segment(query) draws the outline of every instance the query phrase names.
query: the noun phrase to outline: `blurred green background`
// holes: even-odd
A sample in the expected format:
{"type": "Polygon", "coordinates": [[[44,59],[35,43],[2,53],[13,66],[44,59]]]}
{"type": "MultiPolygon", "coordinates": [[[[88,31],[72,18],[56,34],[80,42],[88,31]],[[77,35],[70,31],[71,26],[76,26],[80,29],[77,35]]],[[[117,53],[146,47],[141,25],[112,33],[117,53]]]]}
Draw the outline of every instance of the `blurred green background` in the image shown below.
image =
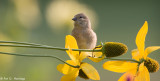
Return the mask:
{"type": "MultiPolygon", "coordinates": [[[[136,0],[132,1],[128,0],[124,1],[125,0],[108,0],[104,1],[92,0],[0,0],[0,40],[11,41],[15,41],[36,43],[54,46],[60,47],[64,47],[65,41],[65,36],[71,33],[73,27],[73,23],[72,18],[75,14],[82,12],[88,15],[91,20],[93,29],[97,34],[98,39],[97,46],[101,42],[111,41],[116,42],[121,42],[127,45],[129,49],[127,53],[119,57],[131,58],[131,50],[136,48],[135,40],[137,33],[144,23],[144,21],[148,21],[149,25],[149,31],[146,38],[146,47],[151,46],[160,46],[160,5],[160,1],[156,0],[136,0]]],[[[26,57],[14,56],[0,55],[0,77],[18,77],[25,78],[25,81],[59,81],[63,74],[57,71],[56,66],[62,62],[55,59],[42,57],[26,57]]],[[[0,47],[0,51],[9,52],[21,53],[28,54],[43,54],[54,55],[59,57],[65,60],[69,59],[68,55],[64,51],[48,50],[24,48],[18,48],[0,47]]],[[[83,61],[85,61],[93,65],[98,71],[100,75],[101,79],[100,81],[117,81],[122,74],[118,73],[111,72],[103,69],[102,64],[107,60],[104,60],[98,63],[94,63],[87,59],[83,61]]],[[[160,62],[160,50],[157,50],[148,56],[160,62]]],[[[157,73],[150,73],[151,81],[160,81],[160,70],[157,73]]],[[[84,81],[84,79],[78,77],[76,81],[84,81]]],[[[91,79],[87,81],[92,81],[91,79]]]]}

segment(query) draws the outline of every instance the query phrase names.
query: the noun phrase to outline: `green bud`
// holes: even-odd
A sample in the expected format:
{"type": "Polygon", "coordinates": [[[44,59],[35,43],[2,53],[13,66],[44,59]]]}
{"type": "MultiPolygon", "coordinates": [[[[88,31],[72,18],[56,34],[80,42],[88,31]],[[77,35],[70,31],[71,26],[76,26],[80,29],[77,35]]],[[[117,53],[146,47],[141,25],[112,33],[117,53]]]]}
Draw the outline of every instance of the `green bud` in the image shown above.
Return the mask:
{"type": "Polygon", "coordinates": [[[89,79],[87,75],[84,73],[82,69],[80,69],[79,72],[79,77],[86,79],[89,79]]]}
{"type": "Polygon", "coordinates": [[[127,52],[128,49],[126,45],[122,43],[114,42],[107,42],[103,45],[102,49],[102,53],[105,54],[106,57],[114,57],[119,56],[127,52]]]}
{"type": "Polygon", "coordinates": [[[157,72],[159,69],[159,63],[155,60],[148,57],[147,57],[144,62],[144,64],[147,68],[149,72],[154,73],[152,72],[157,72]]]}

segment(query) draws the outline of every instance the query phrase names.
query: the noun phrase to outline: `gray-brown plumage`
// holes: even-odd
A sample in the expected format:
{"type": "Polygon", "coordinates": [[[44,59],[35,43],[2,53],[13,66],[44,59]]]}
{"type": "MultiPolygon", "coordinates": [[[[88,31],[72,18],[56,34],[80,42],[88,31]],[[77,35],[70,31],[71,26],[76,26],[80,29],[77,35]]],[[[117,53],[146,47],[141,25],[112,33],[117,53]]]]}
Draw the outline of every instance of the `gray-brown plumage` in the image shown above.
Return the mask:
{"type": "Polygon", "coordinates": [[[91,49],[95,48],[97,40],[97,38],[96,33],[92,30],[90,21],[88,17],[84,14],[82,13],[78,13],[80,14],[75,15],[73,19],[72,19],[74,22],[74,27],[71,34],[76,40],[78,45],[79,49],[91,49]]]}

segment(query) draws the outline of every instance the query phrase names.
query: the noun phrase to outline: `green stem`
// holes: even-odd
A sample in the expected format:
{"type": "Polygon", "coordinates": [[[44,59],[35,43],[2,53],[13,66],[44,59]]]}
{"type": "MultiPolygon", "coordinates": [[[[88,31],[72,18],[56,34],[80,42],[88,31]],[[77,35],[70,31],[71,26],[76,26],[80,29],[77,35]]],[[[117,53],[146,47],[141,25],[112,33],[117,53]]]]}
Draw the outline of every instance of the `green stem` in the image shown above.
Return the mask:
{"type": "MultiPolygon", "coordinates": [[[[70,49],[67,48],[56,47],[44,45],[40,46],[34,45],[35,46],[31,45],[16,45],[4,44],[0,44],[0,46],[13,47],[21,47],[32,48],[36,48],[47,49],[51,49],[65,51],[70,49]]],[[[72,49],[73,51],[77,51],[90,52],[101,52],[103,50],[99,49],[94,49],[96,50],[90,49],[72,49]]]]}
{"type": "Polygon", "coordinates": [[[57,57],[53,56],[46,55],[42,55],[30,54],[24,54],[10,53],[4,52],[0,52],[0,54],[12,55],[21,56],[34,57],[46,57],[55,58],[60,61],[70,66],[75,68],[79,68],[80,66],[79,65],[75,66],[68,63],[57,57]]]}
{"type": "Polygon", "coordinates": [[[132,59],[120,58],[106,58],[104,59],[112,60],[125,61],[130,61],[135,62],[139,64],[142,63],[136,60],[132,59]]]}
{"type": "Polygon", "coordinates": [[[41,46],[47,46],[45,45],[32,43],[24,42],[10,41],[0,41],[0,43],[6,43],[19,44],[28,45],[41,46]]]}

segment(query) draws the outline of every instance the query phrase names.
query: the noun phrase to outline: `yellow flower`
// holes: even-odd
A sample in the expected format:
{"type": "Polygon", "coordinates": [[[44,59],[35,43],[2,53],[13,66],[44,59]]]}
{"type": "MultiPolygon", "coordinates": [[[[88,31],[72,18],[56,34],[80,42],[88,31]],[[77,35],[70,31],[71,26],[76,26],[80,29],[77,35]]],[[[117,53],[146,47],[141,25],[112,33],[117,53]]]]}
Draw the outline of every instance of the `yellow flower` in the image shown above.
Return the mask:
{"type": "Polygon", "coordinates": [[[144,50],[145,46],[145,38],[148,31],[148,24],[146,20],[144,24],[142,27],[139,31],[136,38],[136,44],[138,49],[133,50],[132,53],[132,58],[142,63],[138,64],[139,63],[134,63],[123,61],[109,61],[105,63],[104,62],[103,68],[111,71],[121,73],[126,72],[126,73],[122,75],[118,81],[128,81],[126,80],[130,79],[130,81],[150,81],[149,71],[150,73],[153,69],[153,71],[157,71],[159,69],[159,65],[158,65],[157,61],[154,60],[149,58],[148,56],[147,58],[147,55],[154,51],[158,49],[160,49],[160,46],[152,46],[148,47],[145,49],[144,50]],[[148,63],[150,62],[150,64],[146,64],[148,63]],[[148,66],[149,65],[151,66],[148,66]]]}
{"type": "Polygon", "coordinates": [[[78,49],[77,43],[74,37],[70,35],[67,35],[66,38],[66,43],[65,48],[68,48],[71,50],[67,51],[66,51],[69,56],[71,59],[72,60],[67,60],[66,62],[72,65],[77,66],[77,65],[81,67],[77,68],[75,68],[70,66],[66,64],[60,64],[57,66],[57,70],[64,74],[64,76],[62,76],[61,81],[75,81],[77,76],[79,76],[86,79],[90,79],[88,78],[95,80],[100,80],[99,74],[98,73],[96,69],[91,65],[87,63],[82,62],[83,59],[86,58],[86,54],[82,52],[83,53],[79,54],[79,51],[72,51],[71,49],[78,49]]]}

